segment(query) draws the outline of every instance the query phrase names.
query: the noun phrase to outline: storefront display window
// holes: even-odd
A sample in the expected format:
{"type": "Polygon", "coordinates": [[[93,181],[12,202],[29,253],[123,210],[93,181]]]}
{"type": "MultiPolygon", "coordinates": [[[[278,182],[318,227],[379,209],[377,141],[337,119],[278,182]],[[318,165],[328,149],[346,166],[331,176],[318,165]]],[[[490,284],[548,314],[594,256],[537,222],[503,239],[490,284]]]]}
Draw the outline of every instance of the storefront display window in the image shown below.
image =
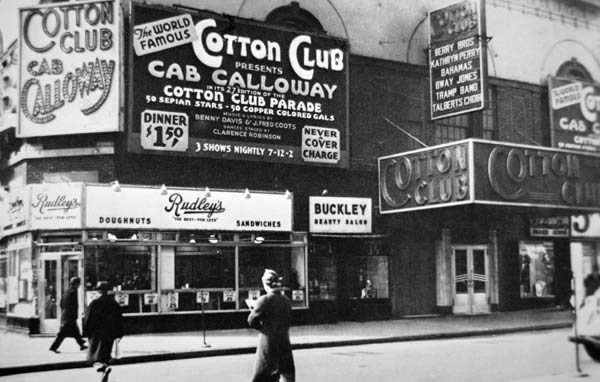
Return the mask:
{"type": "Polygon", "coordinates": [[[90,302],[95,296],[94,289],[98,281],[107,281],[112,285],[116,300],[121,304],[124,313],[156,312],[157,308],[152,298],[144,297],[144,294],[156,293],[155,254],[155,246],[115,246],[113,247],[87,247],[85,255],[85,285],[86,295],[86,304],[90,302]]]}
{"type": "Polygon", "coordinates": [[[16,250],[8,251],[8,266],[7,291],[9,311],[14,314],[21,315],[31,314],[33,307],[33,297],[34,293],[33,286],[33,273],[31,251],[29,247],[16,250]]]}
{"type": "Polygon", "coordinates": [[[337,269],[335,259],[330,254],[330,242],[325,243],[315,243],[310,246],[309,269],[309,282],[308,282],[310,298],[311,301],[335,301],[337,293],[337,269]]]}
{"type": "Polygon", "coordinates": [[[520,293],[522,298],[535,297],[553,297],[554,289],[554,274],[555,270],[554,261],[554,244],[551,242],[543,242],[521,241],[519,245],[520,277],[520,293]]]}
{"type": "Polygon", "coordinates": [[[166,308],[171,311],[229,310],[236,309],[236,302],[232,295],[235,290],[235,247],[195,246],[182,246],[175,249],[174,264],[174,289],[163,289],[162,294],[167,296],[163,299],[167,304],[166,308]]]}
{"type": "Polygon", "coordinates": [[[351,299],[364,299],[389,298],[388,283],[388,260],[387,256],[355,256],[349,262],[346,275],[347,279],[348,291],[347,297],[351,299]]]}
{"type": "MultiPolygon", "coordinates": [[[[239,285],[240,301],[244,302],[247,298],[255,299],[266,292],[262,289],[261,277],[265,269],[272,269],[278,272],[283,279],[284,292],[292,301],[293,307],[306,307],[305,284],[305,251],[304,247],[278,247],[261,246],[257,247],[239,247],[239,285]]],[[[245,308],[245,306],[240,305],[240,308],[245,308]]]]}
{"type": "Polygon", "coordinates": [[[110,292],[121,305],[125,314],[142,313],[154,313],[215,312],[247,310],[246,299],[256,299],[266,292],[262,288],[261,278],[266,267],[274,269],[283,276],[284,292],[292,301],[293,308],[304,308],[308,306],[306,287],[306,235],[298,232],[295,237],[288,233],[264,234],[250,234],[198,232],[188,231],[156,236],[160,241],[154,245],[137,245],[143,240],[142,235],[136,234],[136,239],[129,239],[134,235],[128,232],[120,236],[116,233],[116,245],[109,239],[109,243],[100,243],[92,238],[84,248],[84,274],[87,305],[97,296],[94,288],[98,281],[107,280],[115,289],[110,292]]]}
{"type": "Polygon", "coordinates": [[[357,244],[352,256],[349,256],[345,261],[344,271],[345,287],[342,293],[344,299],[385,299],[389,298],[388,274],[388,262],[387,249],[382,243],[375,241],[362,241],[357,244]]]}

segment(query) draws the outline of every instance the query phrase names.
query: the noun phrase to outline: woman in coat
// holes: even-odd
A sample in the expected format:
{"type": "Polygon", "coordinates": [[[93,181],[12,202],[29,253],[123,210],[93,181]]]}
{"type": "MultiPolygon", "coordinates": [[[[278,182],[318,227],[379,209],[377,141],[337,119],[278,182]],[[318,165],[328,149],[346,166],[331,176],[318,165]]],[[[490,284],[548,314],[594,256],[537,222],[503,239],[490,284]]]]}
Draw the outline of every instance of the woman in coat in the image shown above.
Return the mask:
{"type": "Polygon", "coordinates": [[[263,286],[267,294],[260,297],[255,306],[248,317],[248,325],[260,331],[253,378],[252,382],[274,382],[280,380],[290,382],[295,381],[295,368],[289,334],[289,330],[291,322],[291,303],[288,297],[281,293],[281,279],[274,270],[266,269],[262,278],[263,286]]]}
{"type": "Polygon", "coordinates": [[[116,302],[113,296],[107,295],[110,288],[109,282],[99,282],[97,288],[100,293],[100,297],[92,301],[89,305],[83,323],[83,335],[89,338],[89,342],[88,361],[99,366],[96,371],[103,373],[101,381],[106,382],[111,371],[109,365],[114,340],[122,338],[123,334],[122,314],[120,305],[116,302]]]}

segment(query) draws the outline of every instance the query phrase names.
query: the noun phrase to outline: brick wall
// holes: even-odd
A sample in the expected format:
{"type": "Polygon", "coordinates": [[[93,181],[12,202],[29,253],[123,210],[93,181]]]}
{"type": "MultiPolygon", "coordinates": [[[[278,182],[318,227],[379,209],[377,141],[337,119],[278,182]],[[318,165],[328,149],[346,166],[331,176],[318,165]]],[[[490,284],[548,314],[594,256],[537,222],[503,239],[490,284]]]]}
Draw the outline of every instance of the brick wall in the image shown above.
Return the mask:
{"type": "Polygon", "coordinates": [[[80,171],[96,171],[98,174],[98,181],[101,183],[106,183],[116,179],[115,172],[115,157],[112,155],[105,155],[101,156],[91,156],[52,158],[47,158],[27,161],[27,183],[42,183],[43,179],[44,173],[80,171]]]}

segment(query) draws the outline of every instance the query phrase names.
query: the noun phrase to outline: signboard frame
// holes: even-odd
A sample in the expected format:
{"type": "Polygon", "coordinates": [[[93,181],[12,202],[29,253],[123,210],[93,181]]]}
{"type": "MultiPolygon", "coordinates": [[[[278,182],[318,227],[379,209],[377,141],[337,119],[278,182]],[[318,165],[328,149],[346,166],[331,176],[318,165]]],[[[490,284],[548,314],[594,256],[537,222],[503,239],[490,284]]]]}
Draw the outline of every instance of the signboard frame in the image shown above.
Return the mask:
{"type": "Polygon", "coordinates": [[[563,78],[548,76],[548,93],[551,145],[557,148],[573,150],[590,153],[600,154],[600,110],[590,110],[586,101],[586,96],[591,98],[590,105],[598,107],[593,98],[600,99],[600,83],[594,83],[563,78]],[[560,95],[562,89],[565,93],[560,95]]]}
{"type": "Polygon", "coordinates": [[[485,0],[465,0],[438,9],[429,11],[427,17],[429,24],[429,45],[428,49],[430,86],[430,114],[431,120],[435,120],[463,114],[484,109],[487,105],[487,53],[485,5],[485,0]],[[435,23],[453,23],[457,37],[434,36],[435,23]],[[473,7],[476,11],[477,30],[473,31],[459,29],[475,21],[467,19],[473,14],[460,12],[461,7],[467,7],[472,13],[473,7]],[[452,14],[462,15],[464,19],[452,20],[452,14]],[[434,108],[438,104],[445,109],[440,112],[434,112],[434,108]],[[451,76],[445,79],[444,70],[451,76]],[[434,102],[434,98],[441,98],[438,102],[434,102]],[[464,85],[458,87],[459,81],[464,85]],[[472,103],[474,106],[465,106],[472,103]],[[463,97],[463,92],[468,95],[463,97]],[[441,67],[450,64],[445,68],[441,67]]]}
{"type": "Polygon", "coordinates": [[[247,194],[243,191],[211,189],[208,194],[205,189],[181,188],[170,188],[164,193],[159,188],[139,186],[129,186],[121,185],[119,193],[114,191],[109,184],[86,184],[84,197],[86,202],[84,227],[88,229],[132,229],[223,230],[241,232],[248,231],[291,232],[293,225],[293,193],[252,191],[247,194]]]}
{"type": "Polygon", "coordinates": [[[373,222],[372,205],[372,198],[346,197],[309,196],[309,233],[336,233],[359,234],[371,234],[373,222]],[[326,212],[323,207],[320,211],[316,211],[316,206],[326,204],[330,207],[326,212]],[[315,222],[317,219],[327,221],[320,223],[315,222]]]}
{"type": "MultiPolygon", "coordinates": [[[[347,39],[308,32],[301,32],[252,20],[231,16],[224,16],[204,11],[191,13],[199,39],[194,42],[171,47],[171,51],[137,55],[132,48],[129,55],[130,71],[129,124],[131,128],[127,135],[127,150],[133,153],[241,160],[331,167],[348,168],[350,143],[349,128],[349,43],[347,39]],[[261,72],[242,71],[235,86],[225,86],[225,93],[220,96],[221,87],[215,85],[214,78],[220,76],[229,82],[238,72],[222,75],[233,63],[241,67],[258,63],[249,53],[242,58],[235,47],[233,54],[215,53],[201,43],[195,43],[204,38],[197,25],[208,20],[214,22],[203,30],[214,35],[229,23],[238,31],[245,31],[253,42],[260,40],[260,36],[268,36],[270,42],[279,43],[281,50],[281,62],[263,60],[266,65],[271,65],[281,74],[254,80],[258,90],[251,90],[249,81],[242,87],[240,78],[261,72]],[[305,82],[316,86],[329,79],[332,87],[330,102],[321,101],[322,112],[304,113],[313,117],[292,117],[289,105],[303,103],[307,111],[311,102],[316,105],[321,98],[307,94],[302,96],[289,92],[266,91],[269,81],[281,80],[290,82],[302,80],[287,61],[288,39],[302,37],[302,48],[340,50],[343,68],[336,72],[329,68],[312,67],[314,78],[305,82]],[[185,148],[180,141],[172,138],[163,141],[169,126],[173,132],[181,126],[145,125],[146,132],[142,132],[139,114],[144,111],[151,115],[153,110],[164,112],[183,112],[188,114],[188,144],[185,148]],[[166,102],[165,89],[168,84],[195,87],[200,91],[212,91],[215,102],[202,102],[199,108],[177,105],[177,110],[166,102]],[[178,81],[152,77],[149,73],[149,59],[158,60],[168,54],[169,63],[178,64],[182,70],[193,66],[202,82],[178,81]],[[308,126],[310,131],[322,130],[318,141],[326,146],[309,150],[303,147],[312,137],[302,135],[308,126]],[[212,59],[220,55],[221,66],[211,68],[198,58],[198,52],[192,52],[192,48],[201,50],[212,59]],[[266,102],[264,113],[243,112],[253,95],[255,103],[266,102]],[[286,110],[272,104],[274,99],[288,101],[286,110]],[[235,105],[230,91],[241,92],[235,105]],[[326,139],[331,128],[336,130],[338,136],[326,139]],[[176,151],[168,148],[173,142],[177,145],[176,151]],[[242,108],[235,113],[230,110],[233,106],[242,108]],[[243,95],[247,97],[246,104],[240,103],[243,95]],[[339,146],[339,150],[332,152],[331,147],[339,146]],[[143,139],[153,141],[142,144],[143,139]],[[147,149],[158,144],[159,148],[147,149]],[[254,134],[260,128],[262,133],[254,134]],[[134,73],[133,67],[140,68],[134,73]]],[[[132,32],[138,26],[185,14],[184,10],[131,2],[131,13],[132,32]]],[[[166,63],[161,70],[165,73],[171,66],[166,63]]],[[[176,102],[184,102],[189,100],[180,98],[176,102]]]]}
{"type": "Polygon", "coordinates": [[[123,14],[120,0],[88,0],[65,4],[46,4],[19,8],[19,25],[23,38],[19,39],[19,98],[17,138],[48,136],[83,134],[123,131],[121,105],[123,98],[123,41],[122,26],[123,14]],[[44,41],[36,41],[37,36],[28,36],[23,30],[25,22],[28,27],[32,22],[43,23],[53,19],[54,25],[36,28],[45,33],[44,41]],[[75,14],[62,7],[72,7],[81,11],[84,27],[75,26],[75,14]],[[89,31],[91,38],[93,46],[87,46],[86,35],[89,31]],[[52,93],[41,88],[58,85],[52,93]],[[79,77],[90,80],[79,85],[79,77]],[[113,11],[107,11],[104,4],[109,4],[113,11]],[[87,6],[96,11],[80,10],[87,6]],[[69,123],[75,118],[79,123],[69,123]],[[38,64],[29,67],[33,61],[38,64]],[[102,45],[110,43],[109,47],[102,45]]]}
{"type": "Polygon", "coordinates": [[[600,156],[577,151],[477,139],[467,139],[446,144],[378,158],[379,186],[379,206],[381,214],[437,208],[468,204],[549,208],[574,211],[599,211],[600,200],[595,200],[593,195],[588,197],[582,190],[586,187],[591,187],[600,182],[596,169],[600,167],[600,156]],[[448,202],[405,208],[391,206],[382,196],[382,183],[386,183],[382,176],[382,167],[392,160],[413,155],[420,155],[424,152],[465,143],[468,147],[468,168],[469,196],[458,202],[448,202]],[[495,165],[512,170],[489,177],[489,171],[495,165]],[[526,168],[530,162],[525,160],[529,156],[535,157],[534,162],[537,166],[533,173],[537,178],[528,175],[531,169],[526,168]],[[542,166],[547,166],[546,178],[539,180],[542,166]],[[504,183],[506,179],[516,179],[518,183],[504,183]],[[498,163],[489,164],[490,157],[498,163]],[[517,169],[512,168],[516,164],[522,166],[517,169]],[[524,187],[523,192],[517,191],[524,187]],[[525,191],[527,197],[522,197],[525,191]]]}

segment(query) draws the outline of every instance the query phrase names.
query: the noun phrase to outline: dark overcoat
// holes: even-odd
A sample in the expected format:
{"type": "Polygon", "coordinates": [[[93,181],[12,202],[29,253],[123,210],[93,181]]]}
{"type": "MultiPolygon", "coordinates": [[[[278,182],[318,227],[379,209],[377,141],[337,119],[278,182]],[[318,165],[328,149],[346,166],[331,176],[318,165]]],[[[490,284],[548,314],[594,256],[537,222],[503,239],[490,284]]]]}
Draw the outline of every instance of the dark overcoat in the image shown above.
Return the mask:
{"type": "Polygon", "coordinates": [[[87,310],[83,323],[83,335],[89,338],[88,362],[98,362],[107,364],[111,358],[111,352],[114,340],[123,336],[123,322],[121,308],[119,304],[115,301],[112,295],[104,294],[91,302],[87,310]]]}
{"type": "Polygon", "coordinates": [[[65,292],[62,297],[60,302],[61,314],[61,325],[59,330],[59,334],[65,337],[80,337],[79,329],[76,322],[78,313],[78,297],[77,288],[70,286],[65,292]]]}
{"type": "Polygon", "coordinates": [[[263,296],[257,301],[256,305],[247,318],[249,326],[260,331],[256,355],[256,360],[252,382],[258,382],[278,380],[277,376],[283,373],[295,373],[295,369],[292,352],[289,334],[289,330],[291,322],[291,303],[288,297],[279,293],[270,293],[263,296]]]}

